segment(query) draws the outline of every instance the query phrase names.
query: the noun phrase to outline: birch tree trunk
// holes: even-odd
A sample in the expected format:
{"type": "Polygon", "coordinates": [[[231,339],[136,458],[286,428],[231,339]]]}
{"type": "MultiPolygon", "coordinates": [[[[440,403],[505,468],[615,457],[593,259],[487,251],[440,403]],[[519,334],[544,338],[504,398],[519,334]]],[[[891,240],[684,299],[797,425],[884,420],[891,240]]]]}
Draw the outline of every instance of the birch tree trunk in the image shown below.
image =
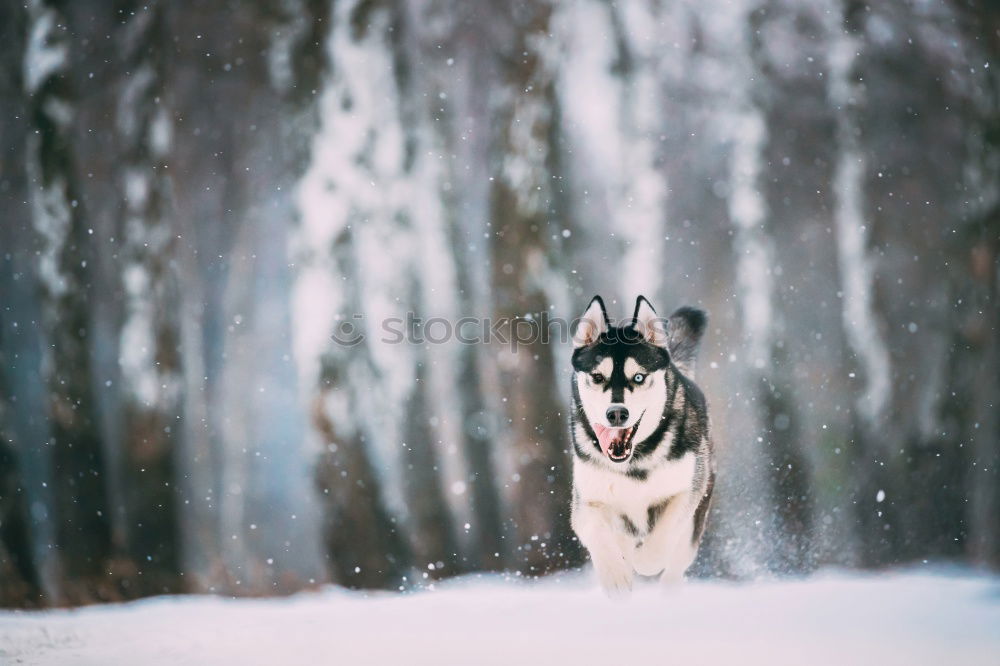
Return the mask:
{"type": "Polygon", "coordinates": [[[885,466],[892,444],[879,434],[887,420],[892,401],[891,361],[882,322],[875,309],[875,261],[869,249],[872,222],[867,219],[865,204],[866,159],[859,147],[858,115],[864,101],[864,88],[856,64],[862,43],[856,35],[862,29],[864,7],[848,0],[829,20],[830,42],[828,95],[836,113],[838,154],[833,186],[836,196],[834,212],[840,281],[843,286],[842,315],[847,342],[864,386],[854,401],[852,442],[849,448],[853,461],[853,488],[851,500],[858,521],[862,560],[869,564],[886,564],[894,544],[895,532],[887,527],[896,522],[891,503],[884,503],[889,473],[885,466]]]}
{"type": "MultiPolygon", "coordinates": [[[[438,135],[431,131],[437,105],[425,102],[424,92],[432,87],[429,77],[432,62],[421,68],[411,67],[410,62],[434,57],[428,53],[447,33],[446,17],[429,7],[422,13],[417,4],[396,1],[389,8],[390,21],[384,39],[391,49],[396,91],[398,121],[402,131],[400,178],[406,189],[401,194],[396,217],[398,227],[390,233],[409,240],[403,283],[394,288],[399,302],[415,313],[433,313],[455,319],[450,303],[455,288],[451,250],[447,247],[445,226],[447,219],[441,200],[445,190],[445,176],[440,164],[438,135]],[[435,22],[443,27],[434,31],[435,22]]],[[[449,417],[452,403],[441,391],[452,384],[446,367],[451,359],[431,356],[441,345],[428,343],[409,346],[410,389],[403,406],[398,430],[403,434],[403,484],[410,518],[408,525],[415,563],[426,570],[433,563],[427,577],[439,578],[457,574],[462,568],[453,516],[444,494],[444,470],[442,465],[443,417],[449,417]]]]}
{"type": "Polygon", "coordinates": [[[775,223],[765,195],[764,170],[769,132],[762,95],[754,83],[767,75],[759,35],[768,15],[766,10],[751,3],[747,10],[743,45],[751,65],[739,75],[741,89],[736,99],[737,110],[732,121],[729,214],[735,228],[734,243],[742,325],[748,344],[746,386],[755,424],[753,432],[764,463],[761,467],[770,516],[764,530],[766,542],[770,544],[767,560],[772,568],[784,572],[801,571],[808,568],[812,523],[808,467],[795,434],[796,412],[787,369],[787,360],[778,331],[782,315],[775,284],[776,255],[773,238],[775,223]]]}
{"type": "MultiPolygon", "coordinates": [[[[446,6],[451,18],[449,39],[454,45],[455,56],[445,60],[445,67],[430,82],[448,91],[448,100],[434,100],[435,107],[444,109],[445,123],[436,123],[436,129],[441,133],[442,151],[451,157],[446,163],[449,187],[443,194],[448,238],[454,258],[455,285],[453,294],[456,329],[460,318],[486,318],[490,313],[491,292],[488,236],[490,193],[490,165],[492,106],[488,95],[483,94],[480,84],[494,73],[489,52],[481,47],[488,39],[488,30],[477,23],[477,9],[459,0],[446,6]]],[[[458,342],[454,362],[454,383],[459,413],[461,452],[464,460],[470,519],[467,564],[472,569],[500,570],[508,560],[509,541],[503,518],[506,511],[499,488],[499,462],[497,422],[498,398],[488,390],[495,383],[490,360],[483,344],[458,342]]],[[[468,339],[476,339],[481,328],[474,325],[460,331],[468,339]]]]}
{"type": "Polygon", "coordinates": [[[434,433],[429,424],[424,350],[408,340],[385,341],[383,324],[393,318],[401,320],[425,302],[420,235],[434,230],[419,219],[418,198],[439,189],[433,174],[422,169],[425,146],[407,127],[424,119],[419,107],[407,107],[409,64],[414,55],[403,8],[358,2],[337,6],[329,44],[333,67],[321,105],[322,126],[299,197],[304,220],[300,236],[306,247],[335,247],[332,258],[310,252],[299,280],[299,308],[306,308],[309,293],[321,298],[315,286],[333,278],[342,295],[299,331],[299,356],[306,387],[312,385],[312,358],[319,356],[327,383],[317,386],[327,405],[338,405],[336,414],[326,417],[333,427],[318,427],[320,435],[335,446],[323,475],[330,553],[336,578],[347,584],[363,586],[398,585],[409,558],[434,577],[455,569],[456,551],[450,516],[443,498],[434,433]],[[363,330],[368,338],[347,348],[312,337],[325,328],[336,333],[339,319],[363,330]],[[356,547],[347,543],[352,527],[365,535],[356,547]],[[339,465],[348,473],[344,482],[329,473],[339,465]],[[363,494],[337,484],[356,483],[366,489],[363,494]]]}
{"type": "Polygon", "coordinates": [[[175,455],[180,428],[182,391],[179,326],[175,315],[179,304],[174,250],[177,234],[171,223],[170,185],[165,172],[172,132],[172,118],[166,104],[164,51],[166,47],[164,5],[158,1],[131,6],[119,37],[123,61],[116,126],[122,150],[119,181],[125,200],[119,225],[125,314],[120,335],[120,362],[125,400],[123,456],[124,500],[127,550],[140,569],[132,580],[133,592],[140,594],[173,592],[180,589],[175,455]]]}
{"type": "Polygon", "coordinates": [[[558,221],[554,140],[559,130],[552,63],[545,61],[544,42],[549,34],[553,7],[547,3],[537,3],[516,11],[501,9],[501,51],[503,95],[495,114],[494,152],[499,155],[491,197],[493,297],[495,319],[508,321],[533,342],[513,344],[513,335],[506,349],[497,349],[496,362],[501,368],[506,410],[507,441],[514,470],[509,483],[517,545],[516,558],[524,575],[535,576],[580,560],[579,548],[569,528],[570,464],[564,407],[556,381],[554,346],[540,342],[541,315],[549,310],[552,295],[548,292],[552,236],[559,237],[563,228],[558,221]]]}
{"type": "Polygon", "coordinates": [[[74,117],[74,91],[70,65],[73,55],[60,4],[36,0],[29,5],[29,43],[25,63],[25,86],[29,96],[29,116],[33,131],[28,136],[27,168],[32,182],[33,222],[40,241],[39,271],[43,321],[50,340],[44,367],[50,394],[51,444],[58,532],[57,538],[64,578],[64,600],[74,602],[116,598],[119,593],[109,580],[124,572],[114,566],[103,458],[94,409],[89,332],[90,326],[88,302],[91,285],[91,244],[75,179],[71,129],[74,117]]]}
{"type": "MultiPolygon", "coordinates": [[[[394,589],[406,583],[405,577],[411,558],[407,545],[406,534],[386,507],[380,476],[374,468],[370,452],[370,445],[356,411],[366,402],[358,398],[350,380],[365,371],[363,366],[371,363],[364,342],[340,348],[336,343],[321,354],[315,384],[305,386],[305,391],[314,392],[313,421],[322,447],[317,466],[317,484],[322,496],[324,535],[332,578],[346,587],[394,589]]],[[[332,241],[330,264],[324,259],[319,259],[312,275],[306,274],[300,279],[329,284],[331,267],[346,280],[354,280],[358,270],[354,254],[352,233],[348,224],[332,241]]],[[[358,302],[346,293],[338,300],[343,308],[334,311],[349,322],[358,302]]],[[[307,284],[300,283],[300,297],[308,297],[307,284]]]]}

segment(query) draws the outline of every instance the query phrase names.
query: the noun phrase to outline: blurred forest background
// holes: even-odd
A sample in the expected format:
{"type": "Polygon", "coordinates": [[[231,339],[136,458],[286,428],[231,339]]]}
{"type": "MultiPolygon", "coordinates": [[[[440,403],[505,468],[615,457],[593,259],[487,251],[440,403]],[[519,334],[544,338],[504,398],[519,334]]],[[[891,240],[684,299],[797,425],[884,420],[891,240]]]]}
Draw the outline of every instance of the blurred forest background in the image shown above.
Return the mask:
{"type": "Polygon", "coordinates": [[[716,500],[695,574],[739,579],[803,573],[827,564],[871,568],[945,561],[1000,567],[1000,306],[1000,8],[989,0],[832,1],[754,0],[531,0],[277,0],[266,2],[3,0],[0,14],[0,606],[82,604],[170,592],[277,595],[320,584],[407,590],[467,572],[502,571],[527,578],[585,564],[568,526],[568,344],[382,344],[379,331],[386,317],[502,318],[577,317],[595,292],[622,318],[642,292],[665,314],[684,303],[701,305],[712,315],[698,370],[711,407],[720,458],[716,500]],[[348,320],[369,334],[362,344],[342,347],[330,338],[348,320]]]}

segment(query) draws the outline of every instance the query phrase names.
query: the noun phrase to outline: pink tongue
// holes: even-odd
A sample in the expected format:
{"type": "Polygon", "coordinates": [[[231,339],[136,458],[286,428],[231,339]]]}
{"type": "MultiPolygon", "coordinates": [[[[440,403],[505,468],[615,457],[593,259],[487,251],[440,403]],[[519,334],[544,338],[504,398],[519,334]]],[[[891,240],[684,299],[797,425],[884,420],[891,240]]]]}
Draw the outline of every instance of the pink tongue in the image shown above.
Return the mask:
{"type": "Polygon", "coordinates": [[[605,427],[595,423],[592,426],[603,452],[607,455],[609,449],[612,442],[616,440],[618,435],[622,430],[605,427]]]}

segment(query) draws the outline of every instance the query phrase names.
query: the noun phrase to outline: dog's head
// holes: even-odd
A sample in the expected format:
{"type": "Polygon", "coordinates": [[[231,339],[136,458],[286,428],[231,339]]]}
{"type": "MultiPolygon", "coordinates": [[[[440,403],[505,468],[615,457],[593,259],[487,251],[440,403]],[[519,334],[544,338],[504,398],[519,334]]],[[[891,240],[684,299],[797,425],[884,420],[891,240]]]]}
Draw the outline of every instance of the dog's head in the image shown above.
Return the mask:
{"type": "Polygon", "coordinates": [[[666,319],[658,317],[646,298],[638,296],[633,318],[620,326],[612,326],[601,297],[595,296],[579,322],[575,333],[573,359],[575,395],[603,452],[611,462],[620,463],[628,461],[632,454],[633,443],[655,430],[664,414],[668,398],[667,374],[679,371],[691,376],[696,350],[707,321],[704,312],[691,308],[682,308],[666,319]]]}

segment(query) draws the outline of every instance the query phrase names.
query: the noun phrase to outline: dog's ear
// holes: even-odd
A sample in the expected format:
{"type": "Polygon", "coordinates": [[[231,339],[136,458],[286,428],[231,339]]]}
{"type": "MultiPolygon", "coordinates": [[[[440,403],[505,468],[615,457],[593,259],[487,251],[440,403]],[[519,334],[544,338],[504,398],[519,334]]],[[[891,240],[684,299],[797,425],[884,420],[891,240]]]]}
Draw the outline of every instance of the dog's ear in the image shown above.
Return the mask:
{"type": "Polygon", "coordinates": [[[675,311],[668,320],[667,325],[668,342],[667,347],[674,364],[681,372],[690,377],[694,378],[696,356],[699,344],[707,325],[707,314],[703,310],[687,306],[684,306],[675,311]]]}
{"type": "Polygon", "coordinates": [[[595,296],[578,322],[573,338],[574,347],[583,347],[594,343],[611,326],[603,301],[600,296],[595,296]]]}
{"type": "Polygon", "coordinates": [[[646,341],[656,346],[667,347],[668,338],[665,321],[657,316],[655,311],[647,299],[641,295],[637,298],[633,322],[633,326],[638,334],[646,341]]]}

